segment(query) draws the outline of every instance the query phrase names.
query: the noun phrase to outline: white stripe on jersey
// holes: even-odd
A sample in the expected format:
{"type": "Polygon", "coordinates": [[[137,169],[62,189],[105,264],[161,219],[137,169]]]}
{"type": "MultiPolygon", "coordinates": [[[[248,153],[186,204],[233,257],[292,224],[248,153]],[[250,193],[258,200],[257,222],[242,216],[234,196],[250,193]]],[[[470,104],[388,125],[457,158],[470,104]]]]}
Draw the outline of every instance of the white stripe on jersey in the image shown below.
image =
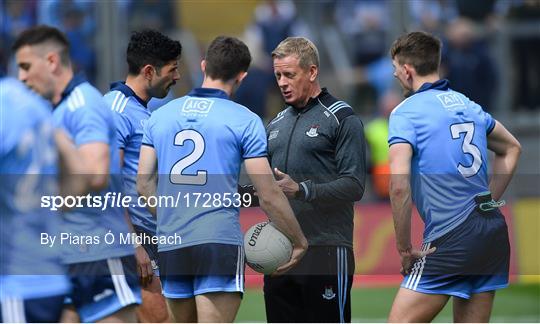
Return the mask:
{"type": "Polygon", "coordinates": [[[125,101],[124,99],[124,102],[120,108],[120,111],[118,112],[122,113],[124,110],[129,100],[129,97],[126,97],[125,101]]]}
{"type": "Polygon", "coordinates": [[[82,92],[79,88],[75,88],[70,94],[67,99],[67,104],[68,108],[70,111],[74,111],[79,108],[83,107],[85,103],[84,97],[82,92]]]}
{"type": "Polygon", "coordinates": [[[74,91],[75,95],[78,99],[80,106],[84,106],[85,104],[85,100],[82,92],[80,88],[76,87],[74,91]]]}
{"type": "Polygon", "coordinates": [[[119,90],[115,97],[115,99],[114,99],[110,108],[110,109],[114,111],[115,110],[115,106],[120,97],[121,93],[122,94],[119,90]]]}

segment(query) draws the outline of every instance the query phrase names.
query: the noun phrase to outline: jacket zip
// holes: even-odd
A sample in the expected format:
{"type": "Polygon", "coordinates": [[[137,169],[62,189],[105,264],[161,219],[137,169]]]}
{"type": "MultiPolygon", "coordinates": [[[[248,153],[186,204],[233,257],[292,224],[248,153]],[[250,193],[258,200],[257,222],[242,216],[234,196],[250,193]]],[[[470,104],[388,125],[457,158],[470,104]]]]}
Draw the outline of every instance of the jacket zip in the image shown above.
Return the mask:
{"type": "Polygon", "coordinates": [[[297,123],[301,115],[299,112],[293,125],[293,126],[292,130],[290,134],[287,146],[286,154],[285,159],[285,164],[283,172],[286,173],[288,173],[288,158],[289,154],[290,146],[297,123]]]}

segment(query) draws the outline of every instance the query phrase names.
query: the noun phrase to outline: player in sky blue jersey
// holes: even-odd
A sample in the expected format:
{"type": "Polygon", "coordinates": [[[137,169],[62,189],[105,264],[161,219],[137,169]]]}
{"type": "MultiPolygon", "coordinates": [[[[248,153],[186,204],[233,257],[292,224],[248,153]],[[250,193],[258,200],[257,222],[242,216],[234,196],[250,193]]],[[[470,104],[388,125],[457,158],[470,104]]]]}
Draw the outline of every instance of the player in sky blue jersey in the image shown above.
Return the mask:
{"type": "Polygon", "coordinates": [[[56,247],[40,245],[41,233],[52,234],[56,232],[60,223],[60,214],[40,206],[41,195],[57,194],[58,183],[57,176],[57,154],[54,144],[50,105],[29,90],[16,79],[2,78],[0,82],[0,177],[0,260],[0,322],[57,322],[60,318],[64,297],[70,289],[65,267],[61,263],[61,251],[56,247]]]}
{"type": "MultiPolygon", "coordinates": [[[[111,90],[104,97],[107,104],[113,112],[116,126],[117,141],[120,152],[125,193],[133,197],[133,201],[137,200],[136,178],[139,161],[139,156],[143,133],[143,125],[151,115],[147,105],[151,98],[164,98],[179,78],[178,63],[182,48],[181,44],[154,30],[144,30],[132,34],[126,53],[129,71],[125,82],[116,82],[111,85],[111,90]]],[[[138,309],[137,314],[140,322],[168,322],[169,316],[164,298],[161,292],[161,284],[158,275],[157,244],[146,244],[143,240],[143,245],[136,247],[136,255],[138,271],[141,278],[143,304],[138,309]]],[[[156,235],[156,220],[147,209],[141,206],[129,206],[128,212],[136,233],[148,237],[156,235]]]]}
{"type": "Polygon", "coordinates": [[[180,192],[191,195],[192,202],[187,206],[185,201],[177,208],[157,207],[157,235],[165,237],[179,233],[182,242],[171,241],[159,243],[160,274],[164,293],[176,322],[232,322],[239,307],[244,284],[244,261],[238,208],[226,202],[236,191],[242,161],[257,190],[261,206],[275,223],[292,241],[294,248],[291,260],[277,271],[285,271],[294,265],[306,251],[307,243],[285,197],[273,179],[272,173],[266,157],[266,141],[265,130],[260,119],[245,107],[231,101],[229,97],[246,75],[251,59],[247,46],[235,38],[222,36],[217,38],[211,43],[201,64],[204,80],[201,88],[193,89],[188,95],[170,102],[154,112],[145,125],[138,173],[137,188],[142,197],[168,195],[180,192]],[[222,203],[204,205],[203,197],[197,206],[194,200],[197,194],[215,194],[223,198],[222,203]]]}
{"type": "Polygon", "coordinates": [[[421,32],[413,32],[397,38],[391,49],[395,77],[399,80],[408,98],[395,108],[390,116],[389,133],[391,180],[390,191],[398,251],[401,257],[402,271],[405,277],[394,301],[389,317],[389,322],[430,322],[442,310],[450,296],[454,296],[454,322],[488,322],[496,290],[508,286],[510,248],[506,223],[498,208],[504,203],[499,202],[515,170],[521,149],[518,141],[496,120],[464,95],[451,89],[448,81],[439,77],[441,42],[432,35],[421,32]],[[412,201],[414,201],[425,226],[422,250],[412,249],[410,235],[412,201]],[[495,153],[492,170],[493,176],[488,180],[488,149],[495,153]]]}
{"type": "MultiPolygon", "coordinates": [[[[24,31],[16,40],[13,47],[19,69],[19,79],[54,105],[53,112],[53,125],[65,132],[77,149],[75,153],[78,157],[84,175],[78,178],[92,195],[104,197],[105,192],[117,193],[122,191],[118,151],[116,147],[113,114],[107,107],[100,93],[80,75],[74,75],[69,56],[69,43],[61,32],[54,28],[46,26],[37,26],[24,31]]],[[[137,285],[133,246],[121,243],[120,234],[128,235],[129,231],[121,208],[108,206],[104,210],[87,206],[74,208],[64,213],[62,232],[77,236],[98,238],[90,240],[85,239],[83,243],[66,243],[62,259],[68,265],[73,285],[72,301],[82,321],[112,320],[117,321],[135,321],[134,305],[140,303],[140,292],[137,285]],[[110,233],[116,239],[111,243],[106,243],[105,235],[110,233]]]]}

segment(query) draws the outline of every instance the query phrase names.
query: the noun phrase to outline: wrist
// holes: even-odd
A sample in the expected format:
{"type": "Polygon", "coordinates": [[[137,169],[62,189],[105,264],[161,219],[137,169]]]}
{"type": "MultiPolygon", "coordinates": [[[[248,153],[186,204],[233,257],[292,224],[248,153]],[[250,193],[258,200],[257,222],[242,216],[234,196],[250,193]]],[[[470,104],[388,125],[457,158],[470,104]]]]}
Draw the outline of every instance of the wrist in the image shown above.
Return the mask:
{"type": "Polygon", "coordinates": [[[301,183],[297,183],[297,191],[295,193],[295,199],[304,200],[305,200],[306,195],[304,187],[301,183]]]}
{"type": "Polygon", "coordinates": [[[410,246],[400,247],[397,248],[399,254],[403,256],[404,255],[409,255],[411,254],[412,246],[408,245],[410,246]]]}

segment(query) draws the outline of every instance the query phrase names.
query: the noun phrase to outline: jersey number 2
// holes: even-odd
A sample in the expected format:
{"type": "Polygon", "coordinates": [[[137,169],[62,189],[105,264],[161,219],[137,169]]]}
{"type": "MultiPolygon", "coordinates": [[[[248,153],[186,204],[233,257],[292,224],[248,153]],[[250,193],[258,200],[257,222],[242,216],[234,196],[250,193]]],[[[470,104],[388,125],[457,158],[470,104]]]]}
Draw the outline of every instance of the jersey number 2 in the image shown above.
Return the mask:
{"type": "Polygon", "coordinates": [[[183,130],[176,134],[174,140],[174,145],[179,146],[183,146],[186,140],[191,140],[194,144],[194,148],[192,152],[174,164],[171,170],[170,181],[174,184],[201,185],[206,184],[207,178],[207,171],[203,170],[197,170],[196,174],[184,174],[183,172],[185,169],[199,160],[205,151],[205,141],[201,134],[194,130],[183,130]]]}
{"type": "Polygon", "coordinates": [[[459,139],[461,133],[465,133],[464,139],[462,145],[462,149],[465,154],[470,154],[473,158],[471,166],[465,166],[459,162],[457,169],[464,177],[469,177],[473,176],[479,171],[482,164],[483,163],[481,153],[478,147],[472,143],[475,127],[474,122],[465,122],[467,123],[454,124],[450,126],[451,134],[453,139],[459,139]]]}

